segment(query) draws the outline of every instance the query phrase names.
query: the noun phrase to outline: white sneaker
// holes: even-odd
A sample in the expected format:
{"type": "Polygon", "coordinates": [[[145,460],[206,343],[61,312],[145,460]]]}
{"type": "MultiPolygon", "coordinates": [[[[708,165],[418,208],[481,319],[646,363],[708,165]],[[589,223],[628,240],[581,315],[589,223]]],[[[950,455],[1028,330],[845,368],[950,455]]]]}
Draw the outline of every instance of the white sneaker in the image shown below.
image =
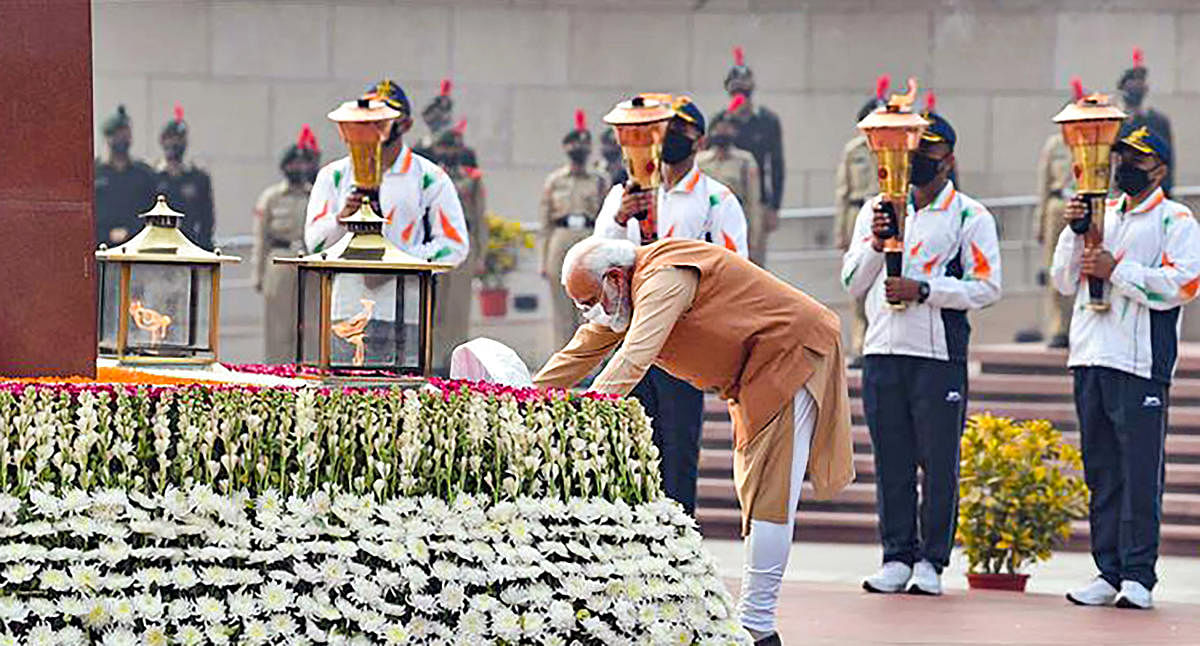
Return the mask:
{"type": "Polygon", "coordinates": [[[911,594],[934,596],[940,596],[942,593],[942,587],[939,574],[931,563],[925,560],[922,560],[914,565],[911,582],[907,590],[911,594]]]}
{"type": "Polygon", "coordinates": [[[1069,601],[1077,605],[1086,606],[1105,606],[1113,604],[1118,594],[1118,590],[1101,577],[1097,577],[1091,582],[1085,586],[1070,591],[1065,595],[1069,601]]]}
{"type": "Polygon", "coordinates": [[[865,591],[876,593],[894,593],[903,591],[912,574],[912,567],[897,561],[892,561],[886,563],[874,574],[864,580],[862,586],[865,591]]]}
{"type": "Polygon", "coordinates": [[[1122,581],[1121,590],[1116,596],[1115,605],[1120,608],[1139,609],[1145,610],[1153,608],[1152,592],[1139,583],[1134,581],[1122,581]]]}

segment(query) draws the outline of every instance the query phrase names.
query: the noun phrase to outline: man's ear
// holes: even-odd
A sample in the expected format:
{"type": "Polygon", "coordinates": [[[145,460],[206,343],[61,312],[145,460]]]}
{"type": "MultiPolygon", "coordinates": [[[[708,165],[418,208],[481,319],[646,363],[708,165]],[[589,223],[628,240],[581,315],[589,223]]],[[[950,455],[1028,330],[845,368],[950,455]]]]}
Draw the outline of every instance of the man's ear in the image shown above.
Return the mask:
{"type": "Polygon", "coordinates": [[[944,160],[947,176],[953,172],[956,166],[956,157],[954,152],[949,153],[944,160]]]}
{"type": "Polygon", "coordinates": [[[1155,183],[1161,183],[1165,178],[1168,172],[1169,168],[1167,164],[1160,161],[1160,163],[1153,168],[1148,174],[1150,180],[1155,183]]]}

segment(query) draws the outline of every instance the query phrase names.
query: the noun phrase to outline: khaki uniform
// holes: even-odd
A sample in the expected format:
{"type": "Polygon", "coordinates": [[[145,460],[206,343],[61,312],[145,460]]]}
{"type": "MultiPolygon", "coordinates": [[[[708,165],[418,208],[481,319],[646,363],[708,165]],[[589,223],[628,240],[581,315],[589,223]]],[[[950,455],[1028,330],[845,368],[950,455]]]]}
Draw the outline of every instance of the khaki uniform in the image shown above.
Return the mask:
{"type": "Polygon", "coordinates": [[[700,152],[697,156],[696,162],[702,172],[716,180],[731,190],[741,203],[748,227],[747,233],[749,257],[751,261],[760,266],[765,266],[767,239],[768,230],[763,221],[760,193],[761,187],[758,167],[752,154],[732,146],[724,152],[715,147],[700,152]]]}
{"type": "Polygon", "coordinates": [[[590,236],[598,213],[610,186],[610,181],[607,176],[591,168],[573,174],[568,164],[550,173],[546,179],[539,209],[542,235],[541,269],[550,284],[554,340],[554,348],[564,347],[573,336],[580,322],[578,309],[560,284],[562,262],[567,250],[576,243],[590,236]]]}
{"type": "MultiPolygon", "coordinates": [[[[868,146],[865,135],[859,135],[849,141],[844,148],[843,156],[836,173],[835,216],[834,233],[836,246],[844,251],[850,247],[857,216],[863,204],[879,192],[875,159],[868,146]]],[[[864,337],[867,326],[865,310],[862,299],[854,299],[854,316],[851,333],[851,355],[859,358],[862,354],[864,337]]]]}
{"type": "Polygon", "coordinates": [[[277,256],[294,256],[304,251],[304,230],[307,204],[311,187],[307,184],[302,187],[290,187],[286,181],[282,181],[262,191],[255,208],[253,263],[255,287],[263,296],[264,354],[266,363],[289,363],[296,359],[297,273],[294,267],[274,264],[271,259],[277,256]]]}
{"type": "Polygon", "coordinates": [[[485,192],[481,173],[478,169],[466,167],[453,167],[447,171],[453,182],[457,191],[468,230],[469,250],[467,258],[456,269],[438,276],[437,300],[434,317],[433,352],[434,366],[440,369],[448,368],[450,354],[456,346],[468,340],[472,307],[472,282],[477,269],[481,264],[486,250],[488,234],[487,230],[485,192]]]}
{"type": "MultiPolygon", "coordinates": [[[[1047,139],[1040,154],[1038,165],[1038,202],[1034,216],[1038,227],[1038,236],[1043,248],[1043,270],[1047,271],[1052,264],[1054,251],[1059,236],[1065,224],[1064,215],[1066,201],[1073,196],[1075,186],[1072,171],[1072,156],[1060,133],[1055,133],[1047,139]]],[[[1073,297],[1064,296],[1055,289],[1051,281],[1047,280],[1045,302],[1045,333],[1047,340],[1068,333],[1071,318],[1073,297]]]]}

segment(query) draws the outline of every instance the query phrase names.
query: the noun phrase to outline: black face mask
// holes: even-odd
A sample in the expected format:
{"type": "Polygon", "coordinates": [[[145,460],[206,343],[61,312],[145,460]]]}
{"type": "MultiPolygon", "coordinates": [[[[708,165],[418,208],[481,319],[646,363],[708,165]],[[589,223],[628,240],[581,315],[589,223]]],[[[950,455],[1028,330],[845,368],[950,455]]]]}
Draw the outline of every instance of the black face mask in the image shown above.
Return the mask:
{"type": "Polygon", "coordinates": [[[582,164],[587,161],[587,160],[590,155],[590,150],[583,148],[572,148],[567,151],[568,158],[575,164],[582,164]]]}
{"type": "Polygon", "coordinates": [[[734,140],[734,136],[727,134],[714,134],[709,137],[710,143],[717,147],[726,148],[732,145],[734,140]]]}
{"type": "Polygon", "coordinates": [[[182,159],[186,149],[186,145],[178,144],[172,144],[163,147],[165,157],[169,160],[174,161],[178,161],[182,159]]]}
{"type": "Polygon", "coordinates": [[[1135,108],[1141,105],[1145,96],[1145,91],[1141,89],[1130,89],[1124,91],[1123,94],[1124,101],[1127,106],[1135,108]]]}
{"type": "Polygon", "coordinates": [[[925,186],[934,180],[938,174],[940,169],[941,160],[936,160],[920,154],[914,154],[911,159],[910,172],[910,182],[915,186],[925,186]]]}
{"type": "Polygon", "coordinates": [[[131,146],[131,142],[127,140],[118,140],[111,143],[110,147],[113,154],[122,155],[127,154],[131,146]]]}
{"type": "Polygon", "coordinates": [[[284,174],[289,184],[294,185],[299,185],[305,182],[309,175],[304,171],[290,170],[292,171],[284,171],[284,174]]]}
{"type": "Polygon", "coordinates": [[[661,153],[662,161],[668,164],[676,164],[681,162],[688,158],[693,152],[695,141],[680,133],[675,131],[668,131],[665,136],[662,145],[661,153]]]}
{"type": "Polygon", "coordinates": [[[1149,175],[1149,171],[1135,167],[1131,164],[1125,163],[1120,163],[1117,168],[1116,173],[1116,182],[1119,189],[1124,193],[1131,196],[1135,196],[1140,194],[1148,188],[1151,183],[1149,175]]]}

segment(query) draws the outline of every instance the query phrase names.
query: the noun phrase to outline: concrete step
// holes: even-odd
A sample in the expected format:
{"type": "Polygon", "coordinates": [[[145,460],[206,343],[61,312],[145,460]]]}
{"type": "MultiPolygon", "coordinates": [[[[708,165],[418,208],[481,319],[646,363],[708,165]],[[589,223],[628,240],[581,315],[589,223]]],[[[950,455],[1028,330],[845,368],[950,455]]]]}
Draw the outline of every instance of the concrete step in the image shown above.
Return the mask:
{"type": "MultiPolygon", "coordinates": [[[[1020,402],[1041,401],[1073,403],[1073,381],[1070,375],[984,373],[971,376],[969,382],[969,399],[975,401],[1020,402]]],[[[1170,390],[1171,408],[1172,414],[1180,406],[1200,406],[1200,379],[1174,379],[1170,390]]],[[[847,371],[847,381],[852,398],[861,396],[861,386],[862,374],[860,370],[847,371]]]]}
{"type": "MultiPolygon", "coordinates": [[[[1017,344],[992,344],[973,347],[971,351],[971,360],[979,362],[983,373],[1020,374],[1067,374],[1067,351],[1063,349],[1050,349],[1040,344],[1017,344]]],[[[1175,377],[1182,379],[1192,379],[1200,377],[1200,343],[1191,342],[1179,344],[1179,357],[1175,377]]]]}
{"type": "MultiPolygon", "coordinates": [[[[1200,434],[1179,433],[1173,430],[1166,437],[1166,449],[1168,462],[1200,464],[1200,434]]],[[[707,422],[702,429],[702,454],[706,451],[732,448],[732,422],[707,422]]],[[[851,429],[856,452],[864,454],[870,453],[871,449],[869,433],[865,425],[857,424],[851,429]]],[[[1077,447],[1079,443],[1079,433],[1072,431],[1063,431],[1063,438],[1077,447]]]]}
{"type": "MultiPolygon", "coordinates": [[[[821,542],[842,542],[877,543],[876,514],[863,512],[827,511],[800,509],[793,535],[794,540],[821,542]]],[[[720,508],[705,507],[697,509],[697,520],[705,537],[736,539],[741,539],[741,512],[735,508],[720,508]]],[[[1160,553],[1165,555],[1194,556],[1200,548],[1200,525],[1183,525],[1172,523],[1164,523],[1161,528],[1160,541],[1160,553]]],[[[1088,525],[1086,521],[1072,522],[1072,536],[1063,549],[1087,552],[1088,548],[1088,525]]]]}

